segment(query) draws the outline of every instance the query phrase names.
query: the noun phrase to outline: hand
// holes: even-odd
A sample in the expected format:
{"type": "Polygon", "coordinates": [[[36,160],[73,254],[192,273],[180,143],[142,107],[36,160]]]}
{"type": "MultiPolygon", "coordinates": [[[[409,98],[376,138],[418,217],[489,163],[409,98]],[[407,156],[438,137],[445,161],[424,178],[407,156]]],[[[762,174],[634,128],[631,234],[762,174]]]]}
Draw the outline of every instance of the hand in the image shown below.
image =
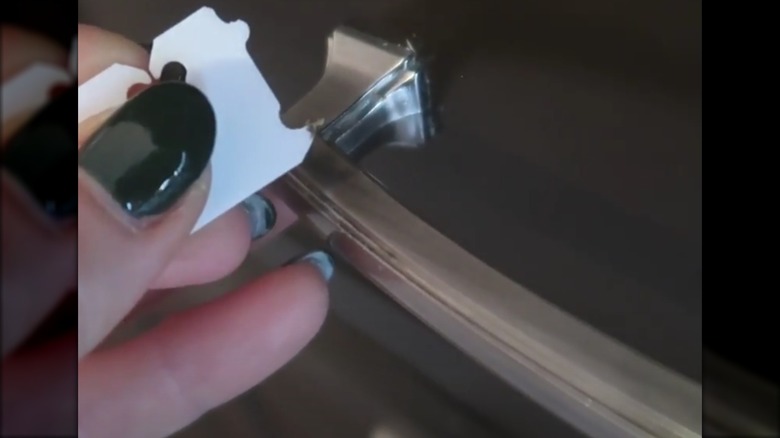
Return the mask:
{"type": "MultiPolygon", "coordinates": [[[[2,250],[2,282],[0,289],[2,296],[1,342],[2,350],[2,436],[51,436],[73,434],[76,430],[76,334],[75,330],[76,244],[75,209],[74,202],[59,211],[64,214],[55,221],[46,215],[46,210],[40,202],[46,199],[46,178],[56,178],[57,148],[40,160],[36,153],[47,144],[34,134],[43,121],[51,123],[49,133],[57,133],[57,123],[73,132],[72,118],[57,118],[57,104],[45,111],[33,105],[35,92],[25,87],[26,92],[12,101],[5,101],[11,93],[3,96],[1,215],[0,222],[2,250]]],[[[34,64],[51,65],[67,81],[67,52],[52,41],[15,27],[2,25],[2,81],[4,86],[17,78],[24,78],[34,64]]],[[[75,187],[70,185],[71,191],[57,192],[75,201],[75,187]]],[[[75,134],[70,144],[64,145],[71,150],[75,149],[75,134]]],[[[76,101],[72,99],[69,107],[75,107],[76,101]]],[[[57,183],[73,184],[72,180],[57,183]]],[[[45,99],[47,89],[40,94],[45,99]]],[[[63,163],[72,166],[73,160],[63,163]]]]}
{"type": "MultiPolygon", "coordinates": [[[[137,338],[121,345],[95,350],[104,338],[139,305],[150,290],[211,282],[232,272],[246,256],[254,230],[267,231],[273,216],[272,199],[253,198],[254,214],[239,206],[193,235],[189,234],[205,202],[209,178],[208,161],[210,155],[208,105],[188,86],[173,87],[157,84],[141,92],[122,107],[89,120],[79,125],[78,250],[78,415],[80,437],[164,437],[191,423],[205,412],[233,398],[269,376],[305,346],[321,326],[327,309],[326,282],[332,271],[332,263],[325,253],[313,253],[301,263],[290,264],[208,304],[183,312],[137,338]]],[[[115,62],[145,68],[149,57],[141,47],[121,37],[90,26],[80,26],[78,44],[78,84],[83,83],[115,62]]],[[[280,212],[274,230],[282,229],[293,220],[280,212]]]]}

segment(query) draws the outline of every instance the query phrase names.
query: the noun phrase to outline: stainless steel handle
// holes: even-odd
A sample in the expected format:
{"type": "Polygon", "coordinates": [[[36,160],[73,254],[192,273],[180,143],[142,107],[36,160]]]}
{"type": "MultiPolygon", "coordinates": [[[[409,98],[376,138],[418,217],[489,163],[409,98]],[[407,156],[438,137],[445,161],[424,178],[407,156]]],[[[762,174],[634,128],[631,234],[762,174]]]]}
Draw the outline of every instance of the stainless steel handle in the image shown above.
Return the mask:
{"type": "Polygon", "coordinates": [[[426,224],[396,202],[374,182],[322,141],[315,141],[311,154],[303,165],[285,177],[285,182],[299,203],[297,209],[320,235],[328,239],[334,252],[353,265],[371,281],[448,340],[472,356],[516,388],[525,392],[546,407],[593,436],[653,436],[690,437],[702,435],[702,393],[699,385],[619,343],[560,310],[486,265],[426,224]]]}
{"type": "MultiPolygon", "coordinates": [[[[344,260],[355,266],[362,274],[440,334],[508,382],[583,431],[594,436],[645,436],[692,437],[702,435],[702,387],[577,320],[491,268],[406,210],[344,156],[353,151],[330,135],[331,145],[317,137],[306,161],[284,179],[294,206],[344,260]]],[[[349,132],[349,124],[339,125],[347,108],[354,110],[374,90],[381,90],[386,78],[405,68],[411,52],[341,29],[331,37],[326,71],[316,88],[283,117],[291,127],[318,121],[317,127],[342,126],[334,132],[349,132]]],[[[425,112],[410,112],[420,121],[425,112]]]]}

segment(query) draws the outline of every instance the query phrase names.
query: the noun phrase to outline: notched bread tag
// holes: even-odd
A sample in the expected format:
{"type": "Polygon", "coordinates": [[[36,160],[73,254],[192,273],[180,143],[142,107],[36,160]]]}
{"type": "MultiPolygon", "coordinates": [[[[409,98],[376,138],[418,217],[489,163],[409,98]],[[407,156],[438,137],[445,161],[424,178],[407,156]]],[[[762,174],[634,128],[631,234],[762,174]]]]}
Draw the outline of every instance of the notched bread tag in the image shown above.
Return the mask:
{"type": "Polygon", "coordinates": [[[118,64],[114,64],[78,87],[78,123],[109,109],[122,105],[127,99],[128,90],[135,84],[149,84],[151,79],[147,72],[135,67],[118,64]]]}
{"type": "Polygon", "coordinates": [[[210,193],[203,213],[196,225],[198,229],[286,173],[302,161],[311,144],[311,135],[305,130],[291,130],[283,125],[279,116],[280,107],[277,99],[247,52],[246,45],[250,33],[248,25],[241,20],[228,23],[222,21],[212,8],[204,7],[154,39],[150,62],[150,71],[157,79],[166,63],[176,61],[187,67],[187,82],[199,88],[208,98],[214,108],[217,120],[216,144],[211,162],[212,178],[210,193]]]}
{"type": "Polygon", "coordinates": [[[67,70],[57,66],[46,64],[34,64],[16,75],[2,85],[1,108],[2,120],[3,124],[18,117],[31,114],[44,106],[50,100],[52,90],[59,86],[66,86],[74,79],[67,70]]]}
{"type": "MultiPolygon", "coordinates": [[[[206,95],[215,110],[217,131],[216,142],[211,161],[211,188],[205,207],[193,231],[198,230],[248,197],[266,186],[302,162],[311,145],[312,135],[305,129],[292,130],[284,126],[279,117],[280,104],[246,50],[246,43],[250,33],[248,25],[242,21],[227,23],[220,19],[212,8],[203,7],[154,39],[149,68],[154,78],[158,78],[164,66],[173,61],[181,63],[187,70],[186,82],[196,87],[206,95]]],[[[117,80],[119,89],[124,93],[131,84],[117,80]]],[[[82,87],[103,76],[105,71],[86,83],[82,87]]],[[[99,113],[97,104],[90,109],[99,113]]],[[[102,110],[111,108],[103,105],[102,110]]]]}

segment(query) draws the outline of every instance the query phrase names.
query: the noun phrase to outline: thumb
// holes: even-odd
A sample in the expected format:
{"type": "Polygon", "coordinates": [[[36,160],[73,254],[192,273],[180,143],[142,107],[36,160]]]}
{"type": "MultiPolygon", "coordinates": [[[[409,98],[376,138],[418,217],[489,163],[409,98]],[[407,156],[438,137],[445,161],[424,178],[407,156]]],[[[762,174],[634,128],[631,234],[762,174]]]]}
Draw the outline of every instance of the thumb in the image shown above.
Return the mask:
{"type": "Polygon", "coordinates": [[[125,103],[86,139],[79,152],[78,248],[79,358],[89,352],[115,327],[140,299],[192,230],[205,202],[208,191],[208,163],[213,149],[216,130],[213,109],[204,95],[197,89],[181,81],[171,80],[152,86],[125,103]]]}

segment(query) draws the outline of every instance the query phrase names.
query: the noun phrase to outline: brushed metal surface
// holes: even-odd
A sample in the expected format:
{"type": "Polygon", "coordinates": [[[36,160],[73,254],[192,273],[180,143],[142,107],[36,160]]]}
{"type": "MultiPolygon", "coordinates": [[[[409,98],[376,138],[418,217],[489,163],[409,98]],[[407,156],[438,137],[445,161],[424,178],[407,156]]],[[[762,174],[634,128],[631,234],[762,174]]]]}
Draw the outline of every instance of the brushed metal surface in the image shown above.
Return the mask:
{"type": "Polygon", "coordinates": [[[305,164],[288,175],[285,181],[300,198],[299,212],[312,205],[306,220],[329,241],[332,249],[374,283],[439,333],[512,385],[577,427],[594,436],[701,436],[702,397],[700,385],[625,346],[557,308],[522,286],[497,272],[418,219],[415,215],[393,200],[373,181],[345,160],[343,156],[322,142],[317,140],[305,164]]]}

